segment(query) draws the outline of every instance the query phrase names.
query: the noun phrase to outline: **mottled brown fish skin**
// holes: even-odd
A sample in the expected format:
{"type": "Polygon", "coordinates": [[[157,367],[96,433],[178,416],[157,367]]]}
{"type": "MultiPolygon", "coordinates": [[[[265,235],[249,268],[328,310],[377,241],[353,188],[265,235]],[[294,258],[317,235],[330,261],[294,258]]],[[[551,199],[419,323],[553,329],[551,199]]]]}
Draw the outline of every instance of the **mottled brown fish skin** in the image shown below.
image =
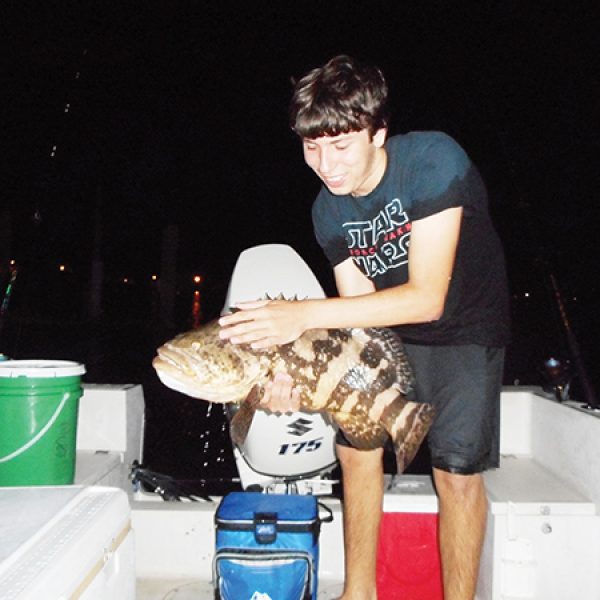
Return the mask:
{"type": "Polygon", "coordinates": [[[290,374],[299,393],[301,410],[326,413],[340,428],[353,446],[360,449],[370,449],[383,446],[389,435],[393,442],[397,460],[398,472],[402,472],[414,457],[432,422],[433,410],[430,405],[413,401],[413,375],[400,339],[390,329],[347,329],[309,330],[292,343],[255,351],[246,345],[234,345],[219,338],[219,324],[215,321],[180,335],[160,347],[153,364],[160,378],[166,385],[191,396],[214,402],[234,402],[239,404],[252,395],[252,404],[246,411],[240,410],[239,422],[231,421],[232,437],[238,444],[243,440],[264,385],[278,372],[290,374]]]}

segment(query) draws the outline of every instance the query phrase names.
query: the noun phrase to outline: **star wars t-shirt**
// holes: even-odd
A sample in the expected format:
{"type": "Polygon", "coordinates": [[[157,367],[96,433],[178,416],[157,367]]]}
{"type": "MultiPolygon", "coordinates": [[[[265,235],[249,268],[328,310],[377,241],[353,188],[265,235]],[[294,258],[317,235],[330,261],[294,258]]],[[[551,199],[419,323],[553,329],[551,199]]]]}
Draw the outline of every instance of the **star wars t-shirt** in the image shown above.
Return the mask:
{"type": "Polygon", "coordinates": [[[313,204],[313,222],[316,237],[333,267],[350,257],[379,290],[407,283],[411,228],[413,222],[453,207],[463,206],[463,217],[453,272],[443,314],[440,319],[433,322],[400,325],[394,328],[407,343],[456,345],[472,343],[489,346],[504,346],[509,338],[508,295],[503,250],[489,215],[487,193],[478,171],[464,151],[451,137],[439,132],[414,132],[392,137],[386,142],[387,166],[383,178],[372,192],[366,196],[334,195],[324,185],[313,204]]]}

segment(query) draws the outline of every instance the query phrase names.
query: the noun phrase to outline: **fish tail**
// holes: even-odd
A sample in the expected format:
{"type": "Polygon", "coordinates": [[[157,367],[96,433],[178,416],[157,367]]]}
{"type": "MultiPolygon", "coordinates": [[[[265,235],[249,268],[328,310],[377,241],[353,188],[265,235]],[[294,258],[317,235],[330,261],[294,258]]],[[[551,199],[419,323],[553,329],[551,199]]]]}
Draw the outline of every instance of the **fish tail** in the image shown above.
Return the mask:
{"type": "Polygon", "coordinates": [[[385,426],[392,439],[395,453],[398,473],[402,473],[412,461],[425,438],[433,421],[434,409],[430,404],[408,401],[402,398],[397,405],[398,409],[393,416],[389,415],[386,421],[385,426]]]}

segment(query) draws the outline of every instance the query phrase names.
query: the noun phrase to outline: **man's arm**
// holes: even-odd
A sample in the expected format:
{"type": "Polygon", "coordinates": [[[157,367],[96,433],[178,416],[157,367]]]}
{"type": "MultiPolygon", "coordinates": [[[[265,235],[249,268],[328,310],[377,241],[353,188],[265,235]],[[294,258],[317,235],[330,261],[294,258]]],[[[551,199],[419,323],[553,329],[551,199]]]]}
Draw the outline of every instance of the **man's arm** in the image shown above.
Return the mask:
{"type": "Polygon", "coordinates": [[[331,299],[318,306],[314,304],[307,307],[307,316],[308,328],[329,327],[353,327],[389,326],[402,324],[427,322],[437,320],[442,315],[451,277],[460,231],[462,208],[452,208],[418,221],[413,222],[410,241],[409,264],[409,278],[407,283],[374,292],[362,292],[357,296],[331,299]]]}
{"type": "Polygon", "coordinates": [[[358,270],[348,259],[336,267],[335,274],[341,297],[297,302],[273,301],[250,303],[243,305],[246,309],[224,317],[220,321],[224,328],[220,334],[235,343],[251,343],[257,348],[293,341],[307,329],[318,328],[372,327],[436,321],[442,314],[452,272],[460,231],[462,216],[462,207],[451,208],[426,218],[413,222],[410,241],[409,264],[409,278],[407,283],[382,290],[376,291],[364,276],[362,281],[358,270]]]}
{"type": "Polygon", "coordinates": [[[334,275],[337,289],[340,296],[357,296],[375,292],[375,287],[372,281],[367,278],[358,268],[352,259],[348,258],[334,268],[334,275]]]}
{"type": "MultiPolygon", "coordinates": [[[[295,388],[293,378],[289,375],[279,373],[272,380],[266,383],[261,403],[264,408],[276,413],[286,413],[297,412],[300,408],[300,399],[299,394],[295,388]]],[[[342,296],[352,296],[370,293],[375,291],[374,285],[356,266],[350,257],[334,268],[334,275],[338,292],[342,296]]]]}

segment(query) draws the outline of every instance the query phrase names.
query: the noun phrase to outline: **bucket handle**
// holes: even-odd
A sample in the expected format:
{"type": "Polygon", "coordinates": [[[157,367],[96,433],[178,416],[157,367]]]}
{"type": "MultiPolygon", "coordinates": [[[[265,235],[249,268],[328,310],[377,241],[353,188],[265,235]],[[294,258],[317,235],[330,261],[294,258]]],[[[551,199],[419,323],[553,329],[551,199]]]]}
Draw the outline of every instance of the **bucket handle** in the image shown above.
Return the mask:
{"type": "Polygon", "coordinates": [[[21,447],[9,454],[3,457],[0,457],[0,464],[11,460],[17,457],[37,443],[52,426],[60,414],[70,395],[65,394],[52,416],[46,424],[37,434],[21,447]]]}

